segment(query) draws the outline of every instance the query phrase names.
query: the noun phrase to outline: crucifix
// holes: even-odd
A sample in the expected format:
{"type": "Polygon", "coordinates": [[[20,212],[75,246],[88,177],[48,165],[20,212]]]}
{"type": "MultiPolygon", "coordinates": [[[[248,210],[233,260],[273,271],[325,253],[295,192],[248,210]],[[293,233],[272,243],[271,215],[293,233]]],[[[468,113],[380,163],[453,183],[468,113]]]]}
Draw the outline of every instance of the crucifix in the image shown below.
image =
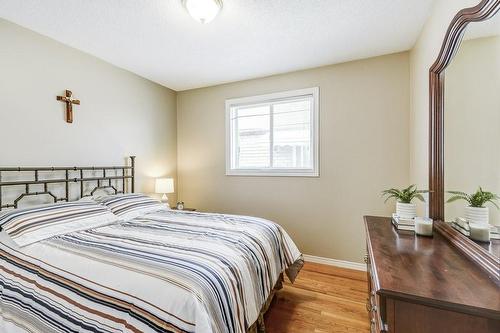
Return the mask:
{"type": "Polygon", "coordinates": [[[62,101],[66,103],[66,122],[68,123],[72,123],[73,121],[73,110],[72,106],[73,104],[78,105],[80,105],[80,100],[73,99],[71,98],[72,94],[71,90],[66,90],[65,92],[65,96],[57,96],[57,101],[62,101]]]}

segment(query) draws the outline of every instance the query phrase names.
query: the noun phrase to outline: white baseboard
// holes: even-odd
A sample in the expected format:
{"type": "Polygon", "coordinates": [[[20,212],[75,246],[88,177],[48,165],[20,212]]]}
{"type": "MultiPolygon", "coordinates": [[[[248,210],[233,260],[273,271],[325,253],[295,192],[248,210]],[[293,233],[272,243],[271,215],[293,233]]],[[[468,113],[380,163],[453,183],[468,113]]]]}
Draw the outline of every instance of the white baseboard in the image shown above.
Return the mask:
{"type": "Polygon", "coordinates": [[[366,271],[366,269],[367,269],[365,264],[347,261],[328,258],[309,255],[304,254],[303,256],[305,261],[327,265],[356,270],[362,271],[366,271]]]}

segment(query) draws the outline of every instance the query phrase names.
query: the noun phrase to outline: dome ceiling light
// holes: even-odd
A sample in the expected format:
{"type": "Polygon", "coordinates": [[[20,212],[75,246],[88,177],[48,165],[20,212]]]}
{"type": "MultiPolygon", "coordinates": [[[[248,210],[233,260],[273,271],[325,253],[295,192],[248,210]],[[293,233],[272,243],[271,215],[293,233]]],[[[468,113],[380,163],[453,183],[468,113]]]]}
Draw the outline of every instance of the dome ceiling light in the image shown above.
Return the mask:
{"type": "Polygon", "coordinates": [[[204,24],[211,22],[218,14],[223,7],[222,0],[182,0],[183,5],[191,16],[196,20],[204,24]]]}

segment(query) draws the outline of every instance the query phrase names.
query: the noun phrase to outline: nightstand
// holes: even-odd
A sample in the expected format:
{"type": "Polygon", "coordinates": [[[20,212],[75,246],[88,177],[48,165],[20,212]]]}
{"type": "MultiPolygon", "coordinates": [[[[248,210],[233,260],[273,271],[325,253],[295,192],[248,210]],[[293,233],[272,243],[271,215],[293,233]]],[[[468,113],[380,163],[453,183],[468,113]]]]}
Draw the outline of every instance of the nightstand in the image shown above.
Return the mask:
{"type": "MultiPolygon", "coordinates": [[[[182,209],[182,211],[196,211],[196,208],[188,208],[184,207],[186,208],[182,209]]],[[[179,210],[175,207],[170,208],[173,210],[179,210]]]]}

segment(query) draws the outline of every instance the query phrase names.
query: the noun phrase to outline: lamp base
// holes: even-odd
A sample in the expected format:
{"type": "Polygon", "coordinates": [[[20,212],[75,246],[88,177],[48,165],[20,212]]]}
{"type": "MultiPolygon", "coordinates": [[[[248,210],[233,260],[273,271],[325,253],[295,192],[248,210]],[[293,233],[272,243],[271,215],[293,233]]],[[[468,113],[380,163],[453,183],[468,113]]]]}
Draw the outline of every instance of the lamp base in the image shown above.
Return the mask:
{"type": "Polygon", "coordinates": [[[165,194],[163,194],[161,198],[161,202],[167,204],[165,205],[169,206],[168,199],[167,195],[165,194]]]}

